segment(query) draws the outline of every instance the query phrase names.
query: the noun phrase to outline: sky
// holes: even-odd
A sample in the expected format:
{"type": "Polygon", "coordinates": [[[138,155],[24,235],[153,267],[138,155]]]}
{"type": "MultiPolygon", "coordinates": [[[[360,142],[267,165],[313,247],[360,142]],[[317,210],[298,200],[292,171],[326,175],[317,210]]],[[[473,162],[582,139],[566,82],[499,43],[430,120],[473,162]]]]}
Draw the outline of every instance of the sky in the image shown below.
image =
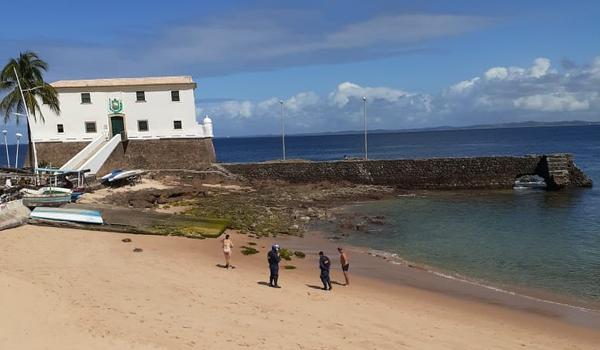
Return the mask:
{"type": "MultiPolygon", "coordinates": [[[[198,118],[208,115],[213,119],[216,136],[236,136],[279,133],[280,127],[280,100],[284,101],[284,113],[287,133],[319,132],[362,129],[362,96],[367,97],[369,129],[396,129],[497,123],[501,122],[579,120],[600,121],[600,1],[402,1],[398,0],[344,1],[333,0],[275,1],[179,1],[175,2],[129,1],[76,2],[56,0],[30,2],[25,16],[4,16],[0,34],[0,63],[24,50],[36,50],[50,65],[46,80],[173,75],[191,75],[197,83],[196,106],[198,118]]],[[[4,14],[23,12],[22,3],[11,2],[2,5],[4,14]]],[[[10,122],[6,127],[15,132],[22,129],[10,122]]]]}

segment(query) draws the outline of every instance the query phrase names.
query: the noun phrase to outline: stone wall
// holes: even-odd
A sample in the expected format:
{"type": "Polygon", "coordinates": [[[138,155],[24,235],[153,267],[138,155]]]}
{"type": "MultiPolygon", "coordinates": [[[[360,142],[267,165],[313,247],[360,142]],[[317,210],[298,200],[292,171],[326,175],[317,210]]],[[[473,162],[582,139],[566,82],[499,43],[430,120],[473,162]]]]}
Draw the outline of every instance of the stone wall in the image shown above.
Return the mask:
{"type": "MultiPolygon", "coordinates": [[[[248,164],[222,164],[225,168],[233,173],[244,177],[250,180],[281,180],[294,183],[310,183],[322,181],[338,182],[345,181],[353,183],[394,186],[398,188],[409,189],[495,189],[512,188],[516,178],[523,175],[536,174],[548,179],[548,174],[545,156],[507,157],[445,158],[406,160],[335,161],[325,162],[275,162],[248,164]]],[[[571,162],[572,167],[577,167],[571,162]]]]}
{"type": "MultiPolygon", "coordinates": [[[[199,138],[189,139],[179,138],[175,139],[129,140],[120,143],[102,167],[100,173],[108,172],[113,169],[119,168],[138,169],[197,169],[202,168],[208,164],[215,162],[215,152],[211,138],[197,139],[199,138]]],[[[60,167],[87,145],[87,143],[69,143],[56,142],[52,143],[40,143],[36,145],[39,162],[49,163],[56,167],[60,167]]]]}
{"type": "Polygon", "coordinates": [[[110,172],[110,170],[120,168],[153,170],[162,169],[202,169],[208,164],[215,162],[215,152],[211,138],[203,139],[170,139],[148,140],[131,140],[123,142],[116,148],[98,173],[102,174],[110,172]]]}
{"type": "MultiPolygon", "coordinates": [[[[38,163],[43,165],[47,164],[53,167],[59,167],[61,166],[73,157],[89,143],[87,142],[50,142],[46,143],[40,143],[36,144],[36,147],[38,159],[38,163]]],[[[27,154],[26,164],[28,167],[29,159],[27,154]]]]}

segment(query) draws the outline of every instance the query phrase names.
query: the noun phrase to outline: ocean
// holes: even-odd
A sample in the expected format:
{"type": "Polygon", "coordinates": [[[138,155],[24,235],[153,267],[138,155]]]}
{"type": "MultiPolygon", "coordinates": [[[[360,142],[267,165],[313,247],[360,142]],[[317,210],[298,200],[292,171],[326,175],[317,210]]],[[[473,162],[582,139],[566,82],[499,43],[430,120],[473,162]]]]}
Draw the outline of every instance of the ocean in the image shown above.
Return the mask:
{"type": "MultiPolygon", "coordinates": [[[[348,243],[396,254],[406,260],[429,266],[444,273],[462,276],[471,280],[518,292],[564,296],[572,300],[596,303],[600,301],[600,126],[579,126],[418,132],[375,134],[369,135],[369,159],[380,159],[541,154],[563,152],[572,153],[578,166],[599,185],[593,188],[559,192],[484,191],[429,192],[410,197],[353,205],[347,209],[367,215],[385,215],[386,224],[367,233],[355,232],[346,239],[348,243]]],[[[287,159],[331,160],[363,156],[363,135],[321,135],[317,136],[286,136],[287,159]]],[[[219,138],[214,140],[218,159],[222,162],[254,162],[281,158],[281,139],[276,137],[256,137],[252,138],[219,138]]]]}
{"type": "MultiPolygon", "coordinates": [[[[27,144],[19,144],[18,167],[23,167],[25,160],[27,148],[27,144]]],[[[3,143],[0,146],[0,168],[9,167],[7,160],[6,147],[3,143]]],[[[14,145],[8,145],[8,154],[10,162],[10,168],[15,166],[16,155],[17,157],[16,151],[17,147],[13,144],[14,145]]]]}

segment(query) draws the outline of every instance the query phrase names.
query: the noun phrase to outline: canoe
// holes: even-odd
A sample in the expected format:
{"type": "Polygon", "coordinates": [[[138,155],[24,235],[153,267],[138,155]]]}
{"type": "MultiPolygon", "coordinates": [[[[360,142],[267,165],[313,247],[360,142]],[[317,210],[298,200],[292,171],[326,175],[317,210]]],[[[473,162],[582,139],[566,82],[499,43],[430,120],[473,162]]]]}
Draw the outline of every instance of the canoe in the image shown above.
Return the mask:
{"type": "Polygon", "coordinates": [[[103,220],[100,212],[95,210],[78,209],[70,208],[44,208],[38,207],[33,210],[29,216],[33,219],[38,219],[56,221],[63,221],[83,223],[94,224],[103,224],[103,220]]]}
{"type": "Polygon", "coordinates": [[[130,178],[137,177],[145,173],[145,171],[141,170],[130,170],[126,171],[123,171],[108,179],[109,182],[113,182],[130,178]]]}
{"type": "Polygon", "coordinates": [[[31,207],[58,207],[70,202],[71,201],[72,191],[68,189],[56,187],[43,187],[37,190],[29,189],[23,189],[19,192],[22,194],[22,200],[24,206],[31,207]]]}

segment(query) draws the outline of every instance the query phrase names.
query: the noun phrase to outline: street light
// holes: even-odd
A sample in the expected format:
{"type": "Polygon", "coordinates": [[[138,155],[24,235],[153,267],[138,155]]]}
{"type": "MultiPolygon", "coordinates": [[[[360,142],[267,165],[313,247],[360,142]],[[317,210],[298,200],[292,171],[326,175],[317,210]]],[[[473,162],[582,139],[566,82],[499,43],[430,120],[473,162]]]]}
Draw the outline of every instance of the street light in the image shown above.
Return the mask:
{"type": "MultiPolygon", "coordinates": [[[[25,110],[26,114],[27,122],[30,123],[30,112],[25,99],[23,91],[17,71],[15,67],[13,68],[20,92],[22,100],[25,110]]],[[[33,152],[34,164],[32,164],[34,172],[34,174],[37,170],[38,164],[37,153],[35,143],[31,134],[29,134],[29,138],[31,143],[32,149],[31,151],[33,152]]],[[[35,88],[25,90],[27,91],[34,90],[41,87],[33,87],[35,88]]],[[[18,153],[18,146],[17,148],[17,155],[18,153]]],[[[31,128],[28,129],[31,130],[31,128]]],[[[21,134],[16,134],[19,135],[21,134]]],[[[37,183],[37,178],[36,181],[37,183]]]]}
{"type": "Polygon", "coordinates": [[[4,129],[2,131],[4,138],[5,147],[6,153],[6,157],[7,167],[10,168],[10,160],[8,147],[7,136],[8,130],[4,129]]]}
{"type": "Polygon", "coordinates": [[[279,101],[281,108],[281,123],[282,143],[282,149],[283,159],[284,161],[286,160],[286,156],[285,137],[285,128],[284,109],[284,101],[282,100],[279,101]]]}
{"type": "Polygon", "coordinates": [[[363,99],[363,104],[364,124],[364,144],[365,160],[368,160],[368,148],[367,129],[367,97],[363,95],[362,101],[363,99]]]}
{"type": "Polygon", "coordinates": [[[21,133],[16,133],[16,137],[17,141],[16,146],[15,166],[13,167],[16,169],[18,169],[18,165],[19,149],[20,137],[21,139],[22,135],[21,133]]]}

